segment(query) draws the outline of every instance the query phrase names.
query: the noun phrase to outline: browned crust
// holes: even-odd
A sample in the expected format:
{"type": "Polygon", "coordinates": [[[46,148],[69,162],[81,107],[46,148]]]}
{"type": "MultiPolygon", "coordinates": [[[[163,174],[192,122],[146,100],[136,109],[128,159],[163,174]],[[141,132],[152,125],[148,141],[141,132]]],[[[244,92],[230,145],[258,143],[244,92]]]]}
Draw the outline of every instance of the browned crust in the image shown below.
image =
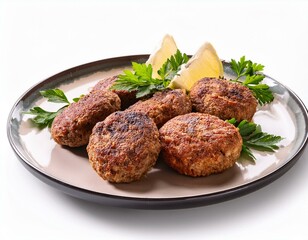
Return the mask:
{"type": "Polygon", "coordinates": [[[73,147],[77,147],[82,146],[87,144],[91,133],[92,129],[96,123],[103,120],[110,114],[120,109],[120,100],[118,96],[114,93],[110,91],[96,90],[86,95],[80,99],[77,103],[73,103],[61,112],[54,120],[51,129],[51,133],[52,137],[58,144],[73,147]]]}
{"type": "Polygon", "coordinates": [[[157,92],[150,98],[145,100],[141,100],[136,103],[127,109],[127,111],[132,111],[143,112],[147,114],[151,117],[159,128],[165,123],[169,120],[176,116],[184,114],[191,112],[192,108],[191,103],[189,98],[186,94],[185,91],[180,89],[173,90],[165,90],[161,92],[157,92]]]}
{"type": "MultiPolygon", "coordinates": [[[[127,108],[138,101],[138,100],[136,97],[136,91],[132,91],[132,92],[124,90],[111,90],[115,93],[120,97],[121,101],[121,110],[123,110],[127,108]]],[[[109,90],[109,89],[117,79],[119,77],[117,76],[113,76],[99,81],[93,88],[92,91],[99,90],[109,90]]]]}
{"type": "Polygon", "coordinates": [[[102,178],[111,182],[130,182],[138,180],[144,176],[152,167],[155,163],[158,157],[160,150],[159,133],[154,121],[144,113],[136,112],[116,112],[112,114],[103,121],[96,124],[93,130],[87,149],[89,157],[89,160],[93,168],[102,178]]]}
{"type": "Polygon", "coordinates": [[[256,111],[257,101],[250,90],[246,87],[240,84],[231,82],[227,80],[221,79],[209,78],[205,78],[198,81],[192,88],[190,93],[190,97],[192,102],[193,110],[198,112],[207,113],[218,117],[224,120],[228,119],[235,118],[239,121],[246,119],[246,120],[251,121],[252,118],[256,111]]]}
{"type": "Polygon", "coordinates": [[[159,130],[162,149],[162,154],[163,158],[167,164],[180,173],[191,176],[206,176],[212,174],[221,172],[233,166],[240,155],[242,146],[242,139],[237,128],[230,124],[214,116],[201,113],[189,113],[189,114],[178,116],[169,121],[159,130]]]}

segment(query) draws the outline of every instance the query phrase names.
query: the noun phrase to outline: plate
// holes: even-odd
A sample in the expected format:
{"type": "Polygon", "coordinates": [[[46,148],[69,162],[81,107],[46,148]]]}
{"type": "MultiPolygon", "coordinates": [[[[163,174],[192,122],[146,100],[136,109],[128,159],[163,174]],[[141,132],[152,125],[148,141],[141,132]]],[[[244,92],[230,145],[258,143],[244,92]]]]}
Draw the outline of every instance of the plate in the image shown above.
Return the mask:
{"type": "MultiPolygon", "coordinates": [[[[181,175],[172,170],[160,159],[146,177],[139,181],[127,184],[113,184],[103,180],[94,172],[89,164],[85,147],[71,149],[58,145],[52,140],[48,129],[40,130],[33,127],[28,115],[22,113],[36,104],[51,111],[59,108],[59,104],[49,103],[39,95],[39,91],[56,87],[62,89],[70,99],[86,93],[100,80],[120,73],[125,69],[130,67],[132,61],[145,62],[149,55],[133,55],[101,60],[89,63],[66,70],[43,81],[32,87],[21,96],[12,108],[8,118],[7,130],[9,142],[23,165],[33,174],[44,182],[69,195],[90,201],[112,206],[149,209],[164,209],[196,207],[216,203],[238,197],[256,190],[270,183],[282,175],[293,166],[301,155],[307,142],[307,129],[308,123],[307,110],[301,100],[290,90],[277,81],[267,76],[264,80],[275,94],[275,102],[259,108],[253,120],[257,123],[262,125],[263,131],[284,137],[279,150],[273,153],[265,153],[254,151],[257,160],[255,164],[239,159],[235,166],[223,173],[204,177],[194,178],[181,175]]],[[[232,76],[229,63],[223,62],[225,72],[228,78],[232,76]]]]}

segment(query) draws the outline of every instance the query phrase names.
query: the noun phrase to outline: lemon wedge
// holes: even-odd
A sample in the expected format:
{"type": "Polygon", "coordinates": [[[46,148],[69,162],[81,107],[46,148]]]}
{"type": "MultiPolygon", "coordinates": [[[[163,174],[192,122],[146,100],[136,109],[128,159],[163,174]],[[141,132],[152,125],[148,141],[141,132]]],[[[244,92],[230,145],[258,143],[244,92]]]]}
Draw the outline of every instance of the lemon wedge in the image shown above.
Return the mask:
{"type": "Polygon", "coordinates": [[[167,34],[168,35],[165,35],[158,48],[151,54],[149,58],[146,62],[146,64],[151,64],[153,69],[152,77],[154,78],[158,78],[159,76],[157,72],[161,67],[167,60],[169,58],[176,53],[177,49],[177,47],[173,37],[172,36],[167,34]]]}
{"type": "Polygon", "coordinates": [[[169,87],[172,88],[178,88],[185,89],[189,91],[194,84],[199,80],[205,77],[214,77],[218,78],[223,76],[223,68],[222,63],[219,58],[213,46],[209,42],[205,42],[199,49],[196,53],[186,64],[181,67],[181,69],[175,77],[171,80],[169,87]]]}

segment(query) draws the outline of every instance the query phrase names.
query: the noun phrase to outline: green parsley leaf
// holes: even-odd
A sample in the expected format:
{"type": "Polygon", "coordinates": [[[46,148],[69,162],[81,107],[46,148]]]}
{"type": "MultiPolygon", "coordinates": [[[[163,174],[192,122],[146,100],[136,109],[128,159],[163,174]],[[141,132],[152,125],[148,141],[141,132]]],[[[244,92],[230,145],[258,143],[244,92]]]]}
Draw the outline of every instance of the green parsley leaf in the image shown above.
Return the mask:
{"type": "MultiPolygon", "coordinates": [[[[40,94],[47,99],[48,102],[61,103],[67,103],[55,112],[46,111],[40,107],[36,106],[32,108],[27,112],[22,112],[25,114],[36,115],[31,120],[40,128],[42,129],[46,127],[50,128],[54,119],[63,109],[67,107],[71,104],[68,100],[63,91],[59,89],[50,89],[46,90],[40,91],[40,94]]],[[[83,95],[79,96],[81,97],[75,98],[73,100],[74,102],[78,102],[83,95]]]]}
{"type": "Polygon", "coordinates": [[[177,74],[181,67],[181,65],[187,63],[189,59],[187,55],[185,53],[183,54],[179,51],[181,50],[177,50],[177,52],[169,58],[167,60],[158,71],[158,73],[162,80],[169,79],[167,80],[172,80],[176,74],[177,74]]]}
{"type": "Polygon", "coordinates": [[[268,103],[272,102],[274,99],[273,93],[271,91],[268,85],[264,84],[261,84],[261,83],[265,77],[262,73],[264,66],[262,65],[245,59],[245,56],[242,56],[239,61],[233,60],[232,58],[230,63],[231,67],[231,68],[237,76],[235,80],[231,80],[240,83],[247,87],[251,90],[261,106],[268,103]]]}
{"type": "Polygon", "coordinates": [[[256,124],[252,122],[248,122],[247,120],[244,120],[239,123],[233,118],[231,119],[226,121],[232,124],[238,128],[243,141],[242,150],[241,155],[248,157],[248,159],[252,161],[256,160],[256,159],[251,150],[251,149],[255,149],[261,151],[273,152],[280,148],[276,145],[283,139],[281,136],[278,136],[266,133],[267,132],[262,132],[261,126],[256,124]]]}
{"type": "MultiPolygon", "coordinates": [[[[252,133],[256,131],[257,125],[252,122],[248,122],[247,120],[244,120],[240,122],[237,126],[239,129],[239,131],[242,137],[246,137],[251,135],[252,133]]],[[[236,123],[232,125],[236,125],[237,121],[234,122],[236,123]]]]}
{"type": "Polygon", "coordinates": [[[117,79],[114,83],[110,88],[112,90],[117,90],[136,91],[136,97],[140,98],[153,93],[157,91],[161,91],[167,88],[170,82],[180,69],[180,66],[188,61],[188,57],[186,54],[182,54],[178,49],[177,52],[168,59],[158,71],[160,78],[153,78],[152,75],[153,69],[151,64],[147,65],[143,63],[132,62],[132,67],[133,71],[128,70],[124,70],[123,73],[119,75],[117,79]]]}
{"type": "Polygon", "coordinates": [[[242,76],[247,65],[247,61],[245,60],[245,56],[243,56],[239,59],[241,60],[237,62],[233,59],[231,59],[231,67],[235,73],[239,76],[242,76]]]}
{"type": "Polygon", "coordinates": [[[266,77],[263,75],[247,75],[245,80],[242,83],[247,86],[252,85],[257,85],[266,77]]]}
{"type": "Polygon", "coordinates": [[[139,78],[143,80],[151,79],[152,77],[152,72],[153,70],[151,65],[141,64],[135,63],[137,62],[132,62],[132,66],[134,71],[135,71],[136,76],[137,76],[141,77],[139,78]]]}
{"type": "Polygon", "coordinates": [[[243,144],[242,146],[241,155],[243,157],[249,160],[254,163],[256,159],[252,152],[247,146],[243,144]]]}
{"type": "Polygon", "coordinates": [[[48,102],[61,103],[68,103],[69,105],[69,102],[63,91],[59,89],[47,89],[49,90],[40,91],[40,94],[44,97],[48,99],[48,102]]]}
{"type": "Polygon", "coordinates": [[[249,60],[248,62],[247,60],[246,75],[252,76],[264,70],[264,65],[259,64],[255,63],[251,63],[253,62],[249,60]]]}
{"type": "Polygon", "coordinates": [[[136,97],[139,98],[145,96],[154,92],[162,90],[166,88],[165,86],[168,83],[164,83],[169,80],[164,80],[152,78],[152,65],[147,65],[143,63],[141,64],[134,62],[132,62],[133,71],[128,70],[124,70],[124,74],[119,74],[118,78],[110,88],[112,90],[118,90],[135,91],[137,92],[136,97]]]}
{"type": "Polygon", "coordinates": [[[83,96],[84,98],[84,94],[81,94],[79,97],[71,99],[74,101],[72,102],[78,102],[83,96]]]}
{"type": "Polygon", "coordinates": [[[252,90],[254,95],[257,99],[259,103],[261,106],[271,102],[274,100],[274,97],[268,85],[264,84],[261,84],[257,85],[248,85],[247,87],[251,90],[252,90]]]}
{"type": "Polygon", "coordinates": [[[54,112],[50,112],[45,110],[41,108],[36,106],[30,109],[29,112],[25,112],[23,113],[27,114],[35,115],[35,117],[31,119],[39,128],[51,127],[51,125],[54,119],[64,108],[68,106],[69,105],[65,105],[65,106],[59,109],[58,111],[54,112]]]}

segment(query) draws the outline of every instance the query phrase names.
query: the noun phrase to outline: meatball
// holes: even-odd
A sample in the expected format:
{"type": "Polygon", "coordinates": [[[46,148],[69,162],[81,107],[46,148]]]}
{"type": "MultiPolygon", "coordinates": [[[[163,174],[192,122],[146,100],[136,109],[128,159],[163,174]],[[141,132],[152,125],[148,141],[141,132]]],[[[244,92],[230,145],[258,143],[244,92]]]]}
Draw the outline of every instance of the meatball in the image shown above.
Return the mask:
{"type": "Polygon", "coordinates": [[[231,124],[211,115],[202,113],[189,113],[189,114],[178,116],[167,122],[159,131],[162,150],[162,156],[165,162],[171,167],[182,174],[195,177],[200,176],[205,176],[216,173],[219,173],[233,166],[240,155],[242,147],[242,139],[238,130],[238,129],[231,124]]]}
{"type": "Polygon", "coordinates": [[[154,121],[159,128],[166,122],[176,116],[184,114],[191,112],[192,108],[191,103],[189,98],[186,94],[184,90],[177,89],[175,90],[165,90],[161,92],[157,92],[150,98],[146,100],[141,100],[136,103],[127,109],[127,111],[134,111],[147,113],[154,121]]]}
{"type": "Polygon", "coordinates": [[[144,113],[138,112],[120,111],[114,113],[107,117],[104,121],[97,123],[93,129],[87,149],[90,163],[95,171],[104,179],[109,181],[118,183],[135,181],[141,179],[150,170],[157,160],[160,150],[159,133],[154,121],[144,113]]]}
{"type": "Polygon", "coordinates": [[[192,88],[190,93],[190,97],[192,102],[193,110],[198,112],[207,113],[218,117],[224,120],[234,118],[239,121],[244,120],[252,121],[251,120],[256,111],[257,104],[258,104],[256,99],[253,95],[251,91],[247,87],[240,84],[228,81],[229,80],[210,78],[203,78],[196,83],[192,88]]]}
{"type": "MultiPolygon", "coordinates": [[[[124,90],[111,90],[115,93],[120,97],[121,101],[121,110],[123,110],[127,108],[138,101],[136,97],[136,91],[132,91],[132,92],[124,90]]],[[[118,76],[114,76],[101,80],[94,86],[92,91],[99,90],[109,90],[109,89],[117,79],[118,76]]]]}
{"type": "Polygon", "coordinates": [[[114,93],[110,91],[97,90],[90,93],[81,98],[77,103],[73,103],[66,108],[57,116],[55,118],[52,124],[51,131],[52,138],[59,144],[68,146],[73,147],[77,147],[85,145],[88,143],[89,139],[92,129],[96,123],[103,120],[110,114],[120,109],[121,102],[118,96],[114,93]]]}

